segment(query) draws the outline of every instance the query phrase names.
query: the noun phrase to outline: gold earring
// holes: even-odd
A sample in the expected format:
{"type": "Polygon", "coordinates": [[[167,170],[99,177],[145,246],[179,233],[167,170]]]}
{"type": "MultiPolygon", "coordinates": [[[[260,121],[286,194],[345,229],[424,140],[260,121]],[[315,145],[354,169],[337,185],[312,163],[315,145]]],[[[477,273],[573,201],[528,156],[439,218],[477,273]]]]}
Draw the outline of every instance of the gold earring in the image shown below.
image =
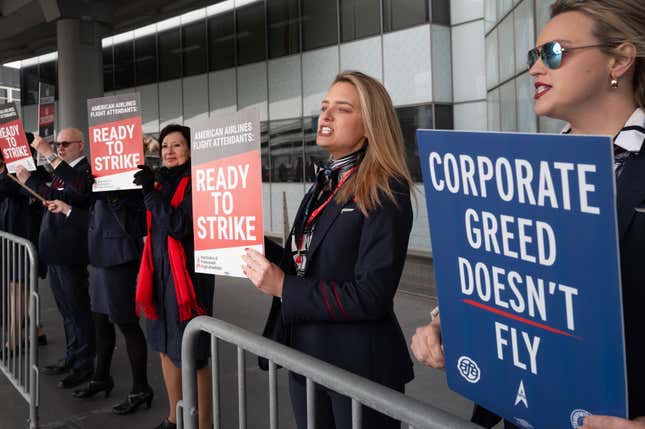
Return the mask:
{"type": "Polygon", "coordinates": [[[618,80],[612,77],[610,83],[610,87],[616,89],[614,88],[618,88],[619,85],[618,80]]]}

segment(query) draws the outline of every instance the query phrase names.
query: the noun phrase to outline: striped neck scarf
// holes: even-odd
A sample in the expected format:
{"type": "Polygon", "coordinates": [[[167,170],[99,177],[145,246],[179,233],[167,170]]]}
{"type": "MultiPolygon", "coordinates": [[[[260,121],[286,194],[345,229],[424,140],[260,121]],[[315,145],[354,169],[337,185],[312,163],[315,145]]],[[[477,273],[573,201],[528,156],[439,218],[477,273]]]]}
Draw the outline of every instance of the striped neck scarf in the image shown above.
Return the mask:
{"type": "Polygon", "coordinates": [[[297,275],[301,277],[305,275],[308,263],[308,251],[321,213],[326,205],[344,182],[360,163],[365,153],[365,147],[337,160],[331,159],[322,167],[318,168],[316,182],[312,190],[306,197],[303,215],[294,226],[294,233],[292,234],[291,245],[292,256],[297,270],[297,275]]]}

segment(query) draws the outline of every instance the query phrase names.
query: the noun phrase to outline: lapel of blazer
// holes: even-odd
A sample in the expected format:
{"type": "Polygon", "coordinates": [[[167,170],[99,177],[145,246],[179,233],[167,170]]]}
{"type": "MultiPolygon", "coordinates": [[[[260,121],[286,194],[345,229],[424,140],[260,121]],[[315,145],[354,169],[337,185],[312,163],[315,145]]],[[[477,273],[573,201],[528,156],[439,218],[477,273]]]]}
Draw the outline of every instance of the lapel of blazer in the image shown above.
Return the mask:
{"type": "Polygon", "coordinates": [[[627,231],[629,225],[635,213],[634,208],[645,199],[645,150],[636,155],[631,157],[626,160],[622,171],[617,180],[617,208],[619,239],[621,242],[627,231]]]}
{"type": "Polygon", "coordinates": [[[333,198],[322,212],[319,220],[315,228],[313,236],[308,251],[308,258],[311,259],[331,226],[339,215],[345,204],[341,205],[336,202],[336,198],[333,198]]]}
{"type": "Polygon", "coordinates": [[[293,222],[291,226],[290,231],[284,244],[284,252],[280,261],[280,266],[285,270],[292,268],[293,262],[291,255],[291,243],[293,235],[295,231],[295,225],[302,221],[303,213],[305,205],[310,193],[314,191],[315,183],[309,189],[305,195],[299,207],[293,222]]]}

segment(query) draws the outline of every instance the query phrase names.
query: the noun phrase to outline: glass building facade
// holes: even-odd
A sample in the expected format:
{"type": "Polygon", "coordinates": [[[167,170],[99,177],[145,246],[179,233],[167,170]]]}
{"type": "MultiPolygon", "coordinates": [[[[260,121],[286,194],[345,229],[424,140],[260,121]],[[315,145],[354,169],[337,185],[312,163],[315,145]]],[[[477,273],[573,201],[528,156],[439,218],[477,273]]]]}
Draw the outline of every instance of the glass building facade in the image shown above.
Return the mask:
{"type": "Polygon", "coordinates": [[[488,118],[487,129],[497,131],[558,132],[564,127],[562,122],[536,116],[533,110],[533,96],[534,92],[533,79],[528,73],[527,52],[534,47],[536,38],[541,27],[548,21],[550,0],[484,0],[485,25],[487,106],[488,118]]]}
{"type": "MultiPolygon", "coordinates": [[[[416,128],[453,128],[449,0],[226,0],[198,10],[103,40],[104,86],[106,95],[140,92],[144,133],[154,136],[168,123],[182,123],[189,126],[194,120],[252,106],[260,107],[262,123],[262,161],[264,188],[265,230],[281,235],[284,227],[283,198],[287,203],[288,220],[292,220],[301,199],[313,178],[313,165],[326,159],[326,153],[315,145],[315,131],[320,103],[335,75],[341,70],[356,69],[371,75],[385,84],[393,99],[404,133],[409,166],[416,183],[422,181],[415,137],[416,128]]],[[[22,61],[21,78],[23,121],[27,129],[35,129],[38,81],[56,83],[56,54],[22,61]]],[[[424,201],[420,191],[410,249],[430,251],[424,201]]]]}
{"type": "MultiPolygon", "coordinates": [[[[371,75],[383,82],[393,99],[404,135],[409,168],[417,185],[415,217],[409,249],[424,252],[431,250],[415,133],[416,128],[541,132],[559,132],[562,122],[537,118],[533,111],[533,84],[526,65],[526,53],[533,45],[540,27],[548,20],[548,0],[229,0],[103,40],[104,86],[106,95],[137,91],[141,95],[144,132],[154,138],[165,125],[176,122],[190,126],[193,120],[254,106],[260,108],[262,125],[262,175],[264,183],[265,230],[281,235],[285,222],[283,201],[287,201],[287,221],[292,220],[300,200],[313,179],[313,164],[326,159],[326,154],[315,145],[315,132],[319,105],[336,73],[352,68],[371,75]]],[[[56,83],[56,53],[20,62],[23,121],[28,130],[35,129],[38,81],[56,83]]]]}

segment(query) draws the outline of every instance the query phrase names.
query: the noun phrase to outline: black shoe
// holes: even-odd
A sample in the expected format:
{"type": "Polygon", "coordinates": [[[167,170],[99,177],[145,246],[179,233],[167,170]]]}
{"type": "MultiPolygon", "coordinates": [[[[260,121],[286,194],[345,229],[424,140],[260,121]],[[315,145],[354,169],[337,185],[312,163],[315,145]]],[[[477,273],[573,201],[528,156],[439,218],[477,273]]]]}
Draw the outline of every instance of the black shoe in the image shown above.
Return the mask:
{"type": "Polygon", "coordinates": [[[105,398],[109,397],[110,393],[114,387],[114,382],[112,377],[108,377],[108,379],[104,381],[91,380],[87,386],[81,389],[75,390],[71,395],[77,398],[90,398],[97,394],[101,392],[105,392],[105,398]]]}
{"type": "Polygon", "coordinates": [[[58,382],[58,387],[67,389],[75,387],[85,382],[90,380],[93,375],[93,368],[90,367],[85,369],[75,370],[73,368],[72,372],[58,382]]]}
{"type": "Polygon", "coordinates": [[[123,415],[131,413],[137,410],[139,406],[145,403],[147,409],[150,409],[152,400],[154,396],[152,389],[148,386],[147,390],[136,393],[129,394],[127,398],[122,402],[116,405],[112,409],[113,413],[119,415],[123,415]]]}
{"type": "Polygon", "coordinates": [[[72,369],[72,365],[65,360],[66,359],[61,359],[55,364],[48,365],[41,368],[40,372],[46,375],[59,375],[64,374],[68,372],[72,369]]]}
{"type": "Polygon", "coordinates": [[[172,423],[170,422],[166,419],[164,419],[162,423],[154,428],[155,429],[176,429],[177,426],[176,423],[172,423]]]}

